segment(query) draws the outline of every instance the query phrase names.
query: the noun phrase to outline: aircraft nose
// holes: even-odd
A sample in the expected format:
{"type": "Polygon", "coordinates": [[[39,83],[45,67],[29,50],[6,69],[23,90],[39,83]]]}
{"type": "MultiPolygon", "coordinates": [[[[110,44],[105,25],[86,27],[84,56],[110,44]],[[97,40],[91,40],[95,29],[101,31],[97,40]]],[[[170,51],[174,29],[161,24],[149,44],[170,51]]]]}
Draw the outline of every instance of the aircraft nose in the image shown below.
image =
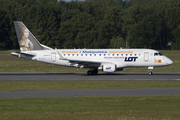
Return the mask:
{"type": "Polygon", "coordinates": [[[173,64],[173,61],[171,59],[167,58],[166,61],[167,64],[169,65],[173,64]]]}

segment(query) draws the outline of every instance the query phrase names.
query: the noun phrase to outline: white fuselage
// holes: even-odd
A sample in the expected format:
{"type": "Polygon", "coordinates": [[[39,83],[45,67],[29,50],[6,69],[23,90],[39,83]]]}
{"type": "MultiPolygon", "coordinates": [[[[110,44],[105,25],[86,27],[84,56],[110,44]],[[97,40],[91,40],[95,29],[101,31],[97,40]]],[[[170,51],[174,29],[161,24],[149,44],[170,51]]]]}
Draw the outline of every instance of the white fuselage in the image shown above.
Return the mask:
{"type": "MultiPolygon", "coordinates": [[[[153,67],[160,66],[164,66],[173,64],[173,62],[167,57],[158,52],[158,51],[150,49],[53,49],[40,43],[28,29],[21,21],[14,21],[15,28],[20,48],[20,52],[13,52],[11,53],[12,55],[28,59],[46,63],[64,66],[82,68],[87,68],[91,69],[86,73],[89,75],[95,75],[98,73],[98,69],[101,70],[105,72],[113,72],[123,70],[123,68],[128,67],[148,67],[149,70],[153,69],[153,67]]],[[[149,74],[152,74],[151,70],[149,74]]]]}
{"type": "Polygon", "coordinates": [[[158,51],[150,49],[55,49],[51,50],[42,50],[26,51],[23,53],[34,54],[36,55],[33,57],[30,57],[22,54],[18,57],[21,57],[46,63],[64,66],[75,67],[87,68],[91,68],[95,67],[98,68],[102,66],[103,64],[107,63],[111,63],[116,65],[116,68],[135,67],[150,67],[163,66],[170,65],[174,62],[167,57],[158,52],[158,51]],[[101,64],[95,64],[90,62],[98,62],[101,64]],[[63,58],[67,59],[69,60],[63,60],[61,57],[62,56],[63,58]],[[74,62],[67,61],[70,60],[74,60],[74,62]],[[76,60],[81,61],[83,62],[76,62],[76,60]],[[58,53],[58,51],[61,55],[61,56],[58,53]]]}

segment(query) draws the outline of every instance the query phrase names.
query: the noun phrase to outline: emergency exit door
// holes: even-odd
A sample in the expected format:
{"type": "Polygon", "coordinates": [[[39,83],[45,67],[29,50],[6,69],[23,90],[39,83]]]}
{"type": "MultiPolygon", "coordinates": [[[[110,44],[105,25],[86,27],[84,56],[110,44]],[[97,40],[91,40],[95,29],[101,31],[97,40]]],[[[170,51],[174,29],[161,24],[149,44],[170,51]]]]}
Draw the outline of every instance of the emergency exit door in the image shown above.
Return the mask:
{"type": "Polygon", "coordinates": [[[56,53],[52,52],[54,53],[51,53],[51,58],[52,62],[55,62],[56,60],[56,53]]]}
{"type": "Polygon", "coordinates": [[[144,61],[147,62],[149,61],[149,52],[144,52],[144,61]]]}

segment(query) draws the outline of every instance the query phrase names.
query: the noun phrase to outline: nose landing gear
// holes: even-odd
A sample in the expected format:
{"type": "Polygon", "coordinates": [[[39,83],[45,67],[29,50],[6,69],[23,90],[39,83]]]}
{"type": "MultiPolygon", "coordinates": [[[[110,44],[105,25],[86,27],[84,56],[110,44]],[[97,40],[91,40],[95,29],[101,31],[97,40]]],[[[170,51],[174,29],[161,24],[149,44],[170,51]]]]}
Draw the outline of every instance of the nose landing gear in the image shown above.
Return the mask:
{"type": "Polygon", "coordinates": [[[153,74],[151,70],[154,68],[152,67],[148,67],[149,72],[147,73],[150,75],[152,75],[153,74]]]}
{"type": "Polygon", "coordinates": [[[153,74],[152,71],[149,71],[148,74],[151,75],[153,74]]]}
{"type": "Polygon", "coordinates": [[[98,70],[96,69],[92,70],[88,70],[87,72],[87,75],[97,75],[98,74],[98,70]]]}

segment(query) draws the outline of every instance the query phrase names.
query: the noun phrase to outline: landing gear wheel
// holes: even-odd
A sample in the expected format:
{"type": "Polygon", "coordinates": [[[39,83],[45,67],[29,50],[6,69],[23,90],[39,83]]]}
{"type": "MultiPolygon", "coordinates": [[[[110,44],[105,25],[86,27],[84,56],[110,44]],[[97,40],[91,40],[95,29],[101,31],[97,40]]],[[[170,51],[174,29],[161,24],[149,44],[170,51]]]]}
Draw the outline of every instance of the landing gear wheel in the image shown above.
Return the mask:
{"type": "Polygon", "coordinates": [[[88,70],[87,73],[87,75],[92,75],[94,73],[90,70],[88,70]]]}
{"type": "Polygon", "coordinates": [[[95,69],[91,72],[93,72],[93,75],[97,75],[98,74],[98,70],[96,69],[95,69]]]}
{"type": "Polygon", "coordinates": [[[154,67],[148,67],[149,72],[147,73],[150,75],[154,74],[152,72],[152,71],[154,67]]]}
{"type": "Polygon", "coordinates": [[[98,70],[96,69],[92,70],[88,70],[87,72],[87,75],[97,75],[98,74],[98,70]]]}
{"type": "Polygon", "coordinates": [[[148,74],[151,75],[153,74],[151,70],[148,74]]]}

